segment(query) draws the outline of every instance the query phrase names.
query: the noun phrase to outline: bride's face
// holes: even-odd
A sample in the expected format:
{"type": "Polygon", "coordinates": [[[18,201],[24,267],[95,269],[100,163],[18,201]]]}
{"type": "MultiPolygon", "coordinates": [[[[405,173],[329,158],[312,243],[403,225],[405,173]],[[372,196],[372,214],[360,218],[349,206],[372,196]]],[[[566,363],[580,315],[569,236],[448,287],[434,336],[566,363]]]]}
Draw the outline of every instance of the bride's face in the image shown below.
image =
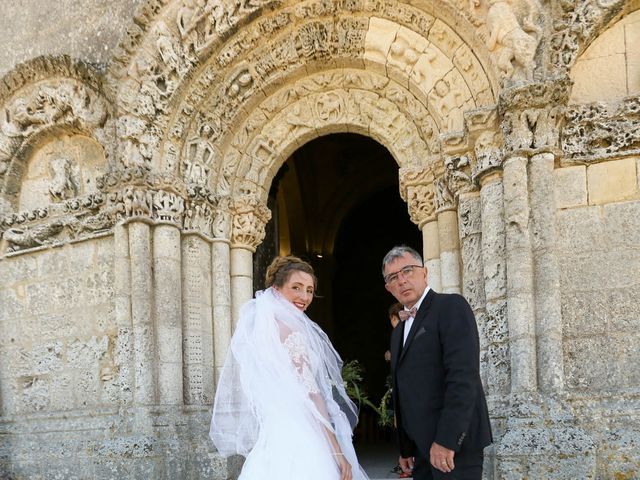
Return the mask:
{"type": "Polygon", "coordinates": [[[282,287],[275,286],[274,288],[279,291],[282,295],[301,311],[305,311],[313,299],[314,289],[314,279],[310,274],[300,271],[293,271],[282,287]]]}

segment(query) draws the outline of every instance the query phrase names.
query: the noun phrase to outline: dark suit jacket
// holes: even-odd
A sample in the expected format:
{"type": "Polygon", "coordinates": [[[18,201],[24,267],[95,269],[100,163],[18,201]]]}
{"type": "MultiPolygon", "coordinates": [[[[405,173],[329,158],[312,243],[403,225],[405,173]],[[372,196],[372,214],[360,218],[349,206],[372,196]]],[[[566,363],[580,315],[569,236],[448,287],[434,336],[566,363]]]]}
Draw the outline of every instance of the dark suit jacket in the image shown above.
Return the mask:
{"type": "Polygon", "coordinates": [[[477,326],[470,306],[462,296],[455,294],[439,294],[430,289],[416,314],[404,348],[403,339],[404,323],[399,324],[392,333],[391,340],[393,394],[402,457],[415,456],[417,451],[427,458],[433,441],[456,452],[479,451],[492,442],[492,436],[487,407],[479,372],[479,342],[477,326]]]}

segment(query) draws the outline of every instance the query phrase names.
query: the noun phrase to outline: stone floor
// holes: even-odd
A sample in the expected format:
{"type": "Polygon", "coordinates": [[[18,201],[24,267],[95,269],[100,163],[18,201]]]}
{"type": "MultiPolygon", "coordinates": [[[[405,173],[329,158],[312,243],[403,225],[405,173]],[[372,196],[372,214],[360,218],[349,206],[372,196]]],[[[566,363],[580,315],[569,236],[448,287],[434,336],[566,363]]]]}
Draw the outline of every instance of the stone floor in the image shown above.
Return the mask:
{"type": "Polygon", "coordinates": [[[391,443],[379,442],[374,444],[368,444],[360,445],[356,444],[356,448],[359,460],[364,469],[371,480],[394,480],[398,478],[398,475],[391,472],[392,468],[396,465],[398,456],[396,444],[391,443]]]}

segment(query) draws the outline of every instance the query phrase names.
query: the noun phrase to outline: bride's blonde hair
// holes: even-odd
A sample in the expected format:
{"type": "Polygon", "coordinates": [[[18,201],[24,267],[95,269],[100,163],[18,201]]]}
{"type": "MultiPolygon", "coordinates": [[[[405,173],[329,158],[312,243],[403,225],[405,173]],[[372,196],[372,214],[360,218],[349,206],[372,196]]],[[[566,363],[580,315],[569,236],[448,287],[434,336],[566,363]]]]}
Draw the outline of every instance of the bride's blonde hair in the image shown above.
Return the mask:
{"type": "Polygon", "coordinates": [[[282,257],[276,257],[269,266],[266,271],[265,280],[265,288],[268,288],[272,286],[282,287],[288,280],[291,274],[295,271],[302,271],[312,276],[314,284],[314,288],[317,287],[317,280],[312,266],[305,261],[295,256],[284,256],[282,257]]]}

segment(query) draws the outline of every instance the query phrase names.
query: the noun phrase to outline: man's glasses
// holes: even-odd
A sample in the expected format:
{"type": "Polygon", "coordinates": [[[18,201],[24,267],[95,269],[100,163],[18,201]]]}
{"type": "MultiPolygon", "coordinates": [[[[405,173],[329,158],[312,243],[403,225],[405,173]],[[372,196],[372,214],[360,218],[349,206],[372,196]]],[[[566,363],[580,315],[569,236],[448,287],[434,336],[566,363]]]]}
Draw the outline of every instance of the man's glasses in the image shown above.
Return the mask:
{"type": "Polygon", "coordinates": [[[422,268],[422,265],[408,265],[396,272],[388,274],[384,278],[385,283],[389,285],[395,284],[398,280],[400,274],[406,279],[413,277],[415,267],[416,268],[422,268]]]}

